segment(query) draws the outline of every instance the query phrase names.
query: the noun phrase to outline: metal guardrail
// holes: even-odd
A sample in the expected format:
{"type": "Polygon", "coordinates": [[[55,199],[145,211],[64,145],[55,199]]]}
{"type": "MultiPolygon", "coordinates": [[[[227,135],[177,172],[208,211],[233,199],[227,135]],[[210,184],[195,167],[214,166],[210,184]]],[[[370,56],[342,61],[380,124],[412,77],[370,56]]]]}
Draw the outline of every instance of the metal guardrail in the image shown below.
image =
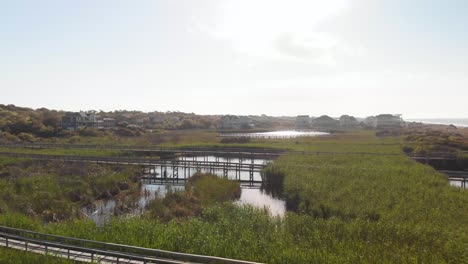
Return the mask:
{"type": "Polygon", "coordinates": [[[234,264],[255,264],[258,262],[253,262],[226,258],[175,252],[111,243],[54,235],[46,234],[22,229],[0,226],[0,245],[25,250],[29,250],[36,253],[52,253],[50,254],[72,259],[77,258],[93,261],[97,261],[101,260],[109,263],[119,263],[132,261],[130,263],[211,263],[234,264]]]}

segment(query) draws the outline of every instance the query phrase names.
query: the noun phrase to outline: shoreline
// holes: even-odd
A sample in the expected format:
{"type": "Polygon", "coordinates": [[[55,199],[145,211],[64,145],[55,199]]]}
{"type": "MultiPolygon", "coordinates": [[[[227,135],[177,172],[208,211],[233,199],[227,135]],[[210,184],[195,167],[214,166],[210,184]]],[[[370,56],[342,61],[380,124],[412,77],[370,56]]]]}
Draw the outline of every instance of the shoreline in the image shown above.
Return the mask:
{"type": "Polygon", "coordinates": [[[454,121],[455,122],[446,122],[450,120],[451,119],[440,119],[440,121],[437,120],[439,119],[425,119],[427,120],[421,119],[409,119],[404,121],[409,122],[407,123],[412,122],[421,123],[425,125],[441,125],[448,126],[453,125],[457,127],[464,128],[468,128],[468,119],[456,119],[450,121],[454,121]],[[465,123],[460,123],[460,121],[464,122],[465,123]]]}

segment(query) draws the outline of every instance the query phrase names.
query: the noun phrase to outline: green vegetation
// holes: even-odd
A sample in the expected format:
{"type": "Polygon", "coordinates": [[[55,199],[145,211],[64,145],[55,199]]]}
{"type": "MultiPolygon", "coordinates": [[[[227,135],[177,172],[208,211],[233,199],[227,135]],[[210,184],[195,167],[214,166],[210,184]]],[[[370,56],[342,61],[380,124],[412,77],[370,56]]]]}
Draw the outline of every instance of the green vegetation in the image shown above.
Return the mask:
{"type": "Polygon", "coordinates": [[[468,138],[463,134],[463,130],[460,131],[460,133],[448,132],[443,129],[426,128],[422,129],[408,129],[405,134],[405,148],[416,154],[439,153],[446,153],[450,154],[457,153],[463,151],[468,151],[468,138]]]}
{"type": "Polygon", "coordinates": [[[139,187],[137,183],[137,175],[138,169],[133,167],[107,166],[92,164],[69,163],[53,162],[23,161],[14,163],[12,159],[0,159],[0,180],[0,212],[9,212],[20,213],[49,222],[82,217],[80,209],[84,206],[91,205],[95,199],[106,199],[117,196],[121,193],[132,194],[139,194],[139,187]]]}
{"type": "MultiPolygon", "coordinates": [[[[287,154],[278,159],[265,171],[271,185],[267,190],[285,198],[290,211],[283,217],[271,217],[266,211],[246,206],[236,206],[230,203],[213,203],[204,201],[223,199],[221,190],[208,195],[205,189],[218,184],[198,181],[186,192],[169,194],[165,205],[164,199],[149,206],[150,215],[128,218],[115,218],[100,228],[89,220],[75,219],[44,225],[38,219],[26,217],[23,212],[8,210],[0,214],[0,224],[75,237],[184,252],[219,256],[271,263],[468,263],[468,191],[449,186],[447,179],[429,167],[415,162],[405,155],[402,150],[405,145],[401,138],[395,137],[377,138],[372,130],[346,133],[324,138],[303,138],[287,140],[258,140],[242,145],[280,148],[311,152],[325,151],[331,154],[309,155],[287,154]],[[368,154],[334,154],[332,153],[356,152],[368,154]],[[204,190],[196,196],[197,190],[204,190]],[[181,222],[179,215],[185,216],[181,222]],[[165,209],[174,211],[164,213],[165,209]]],[[[217,138],[208,138],[189,143],[196,145],[220,145],[217,138]]],[[[40,188],[53,188],[45,183],[40,188]]],[[[2,189],[14,188],[7,184],[2,189]]],[[[221,145],[235,146],[239,143],[228,144],[221,145]]]]}
{"type": "Polygon", "coordinates": [[[53,264],[58,263],[56,264],[63,263],[73,263],[73,262],[65,259],[33,253],[22,251],[12,249],[8,249],[0,247],[0,264],[14,264],[19,263],[26,264],[49,263],[53,264]]]}
{"type": "Polygon", "coordinates": [[[116,150],[94,149],[81,149],[77,148],[61,149],[36,149],[14,148],[0,147],[0,152],[17,153],[37,154],[58,155],[86,156],[117,156],[126,155],[128,154],[121,151],[116,150]]]}
{"type": "Polygon", "coordinates": [[[173,219],[181,220],[196,216],[200,216],[205,208],[218,204],[220,204],[240,198],[241,191],[239,183],[225,178],[220,178],[215,175],[199,173],[193,176],[186,185],[184,191],[175,191],[169,190],[165,197],[158,197],[150,202],[147,207],[147,211],[145,215],[150,218],[158,219],[162,221],[167,222],[173,219]]]}
{"type": "Polygon", "coordinates": [[[189,192],[193,192],[194,196],[199,197],[201,203],[203,207],[207,207],[214,204],[226,202],[235,200],[240,198],[241,192],[240,186],[238,182],[225,178],[221,178],[215,175],[207,174],[195,174],[188,182],[186,188],[189,192]]]}
{"type": "MultiPolygon", "coordinates": [[[[45,108],[35,109],[0,104],[0,143],[10,142],[41,142],[83,144],[183,144],[189,144],[194,141],[186,141],[187,135],[196,134],[201,137],[205,137],[207,130],[216,138],[216,132],[222,121],[220,115],[197,115],[193,113],[173,112],[153,112],[147,113],[139,111],[121,111],[105,112],[89,111],[102,118],[112,118],[116,124],[110,130],[103,130],[83,127],[75,131],[66,130],[62,128],[61,119],[67,112],[51,110],[45,108]]],[[[276,117],[263,116],[251,116],[258,130],[289,127],[294,126],[294,118],[276,117]]],[[[212,138],[207,138],[204,142],[213,142],[212,138]]]]}

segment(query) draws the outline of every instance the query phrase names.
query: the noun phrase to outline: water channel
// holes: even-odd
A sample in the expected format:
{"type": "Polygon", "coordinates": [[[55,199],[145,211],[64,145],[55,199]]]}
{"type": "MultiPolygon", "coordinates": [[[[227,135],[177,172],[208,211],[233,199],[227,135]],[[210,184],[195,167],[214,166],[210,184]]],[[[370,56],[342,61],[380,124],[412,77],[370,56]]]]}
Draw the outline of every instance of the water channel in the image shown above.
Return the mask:
{"type": "Polygon", "coordinates": [[[307,137],[326,136],[331,134],[325,132],[311,131],[302,131],[288,130],[286,131],[274,131],[266,132],[244,133],[224,133],[219,136],[224,137],[242,137],[262,139],[282,139],[302,137],[307,137]]]}
{"type": "MultiPolygon", "coordinates": [[[[141,181],[140,197],[132,207],[131,212],[123,215],[132,216],[137,216],[144,212],[147,204],[156,197],[164,197],[169,189],[176,191],[183,191],[185,187],[185,180],[198,172],[194,169],[190,170],[179,170],[178,175],[180,180],[171,180],[172,176],[171,169],[164,172],[167,168],[162,168],[158,165],[149,172],[160,176],[161,172],[166,174],[168,179],[146,179],[141,181]]],[[[261,188],[261,183],[244,183],[241,184],[241,196],[235,203],[239,205],[250,205],[259,208],[266,208],[272,216],[283,216],[286,211],[286,202],[267,193],[261,188]]],[[[82,208],[82,213],[92,220],[97,224],[102,226],[105,222],[115,215],[119,215],[115,212],[118,203],[114,198],[106,201],[102,200],[96,201],[93,206],[82,208]]],[[[216,161],[237,163],[241,162],[247,164],[266,164],[273,161],[265,159],[244,159],[229,157],[201,156],[188,157],[177,157],[177,160],[183,160],[212,162],[216,161]]],[[[248,181],[250,177],[249,172],[245,171],[239,172],[238,174],[234,171],[229,171],[227,177],[233,180],[238,179],[248,181]]],[[[254,181],[261,181],[262,178],[260,172],[253,172],[254,181]]],[[[210,171],[223,178],[223,171],[216,171],[210,171]]],[[[210,172],[208,168],[201,168],[201,172],[206,173],[210,172]]]]}

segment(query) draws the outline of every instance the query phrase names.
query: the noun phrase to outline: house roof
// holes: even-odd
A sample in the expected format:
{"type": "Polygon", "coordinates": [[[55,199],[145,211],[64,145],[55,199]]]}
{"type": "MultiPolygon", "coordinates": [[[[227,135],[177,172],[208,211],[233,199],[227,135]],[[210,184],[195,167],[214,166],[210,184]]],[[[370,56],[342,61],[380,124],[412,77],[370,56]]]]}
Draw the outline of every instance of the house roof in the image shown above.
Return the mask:
{"type": "Polygon", "coordinates": [[[317,121],[321,122],[326,121],[330,122],[328,121],[336,121],[336,120],[326,115],[323,115],[319,117],[313,120],[313,121],[317,122],[317,121]]]}
{"type": "Polygon", "coordinates": [[[394,118],[399,117],[391,114],[381,114],[376,117],[378,118],[394,118]]]}

